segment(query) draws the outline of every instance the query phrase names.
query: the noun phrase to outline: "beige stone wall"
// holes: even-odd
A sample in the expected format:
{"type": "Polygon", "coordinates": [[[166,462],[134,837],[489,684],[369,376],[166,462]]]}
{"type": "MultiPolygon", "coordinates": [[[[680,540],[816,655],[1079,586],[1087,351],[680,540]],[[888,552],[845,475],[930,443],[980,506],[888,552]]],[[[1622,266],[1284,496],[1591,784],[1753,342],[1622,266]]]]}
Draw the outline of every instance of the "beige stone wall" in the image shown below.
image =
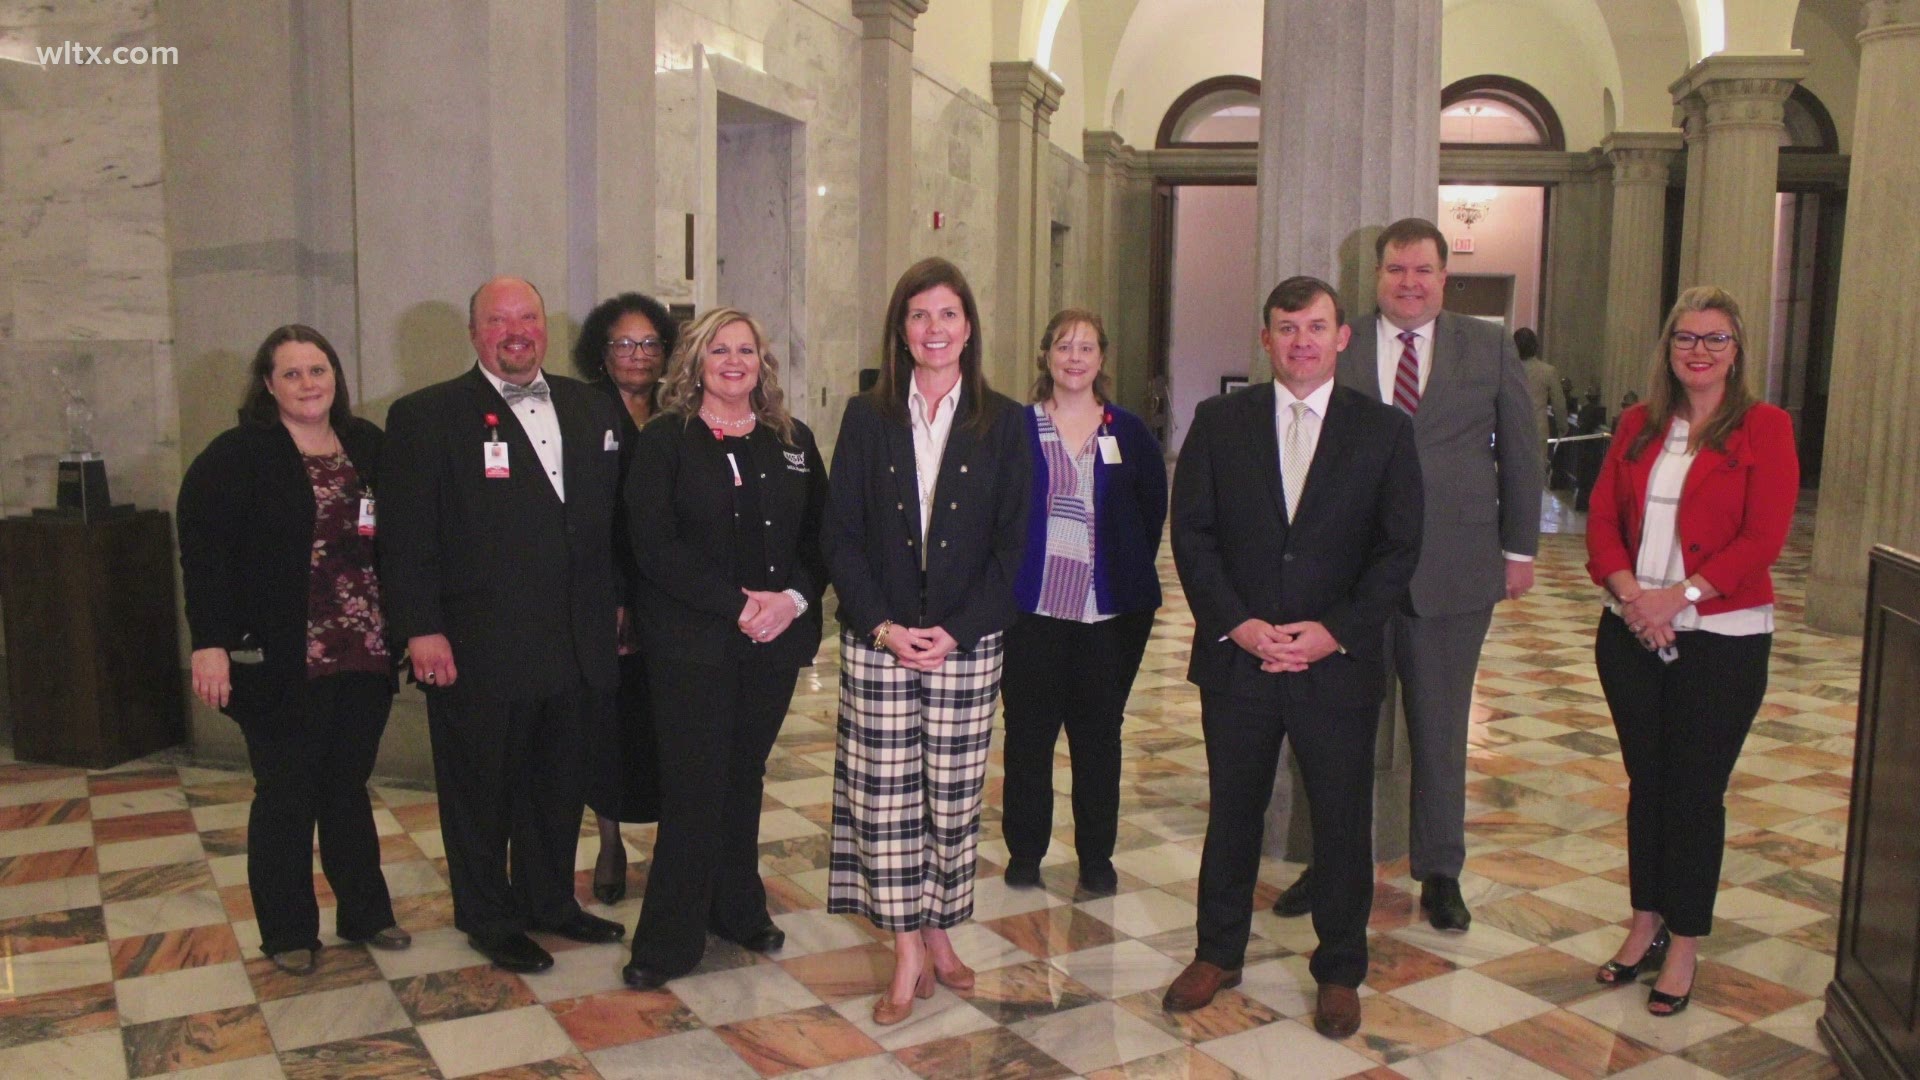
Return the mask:
{"type": "MultiPolygon", "coordinates": [[[[175,446],[177,418],[171,383],[172,346],[161,177],[160,68],[152,66],[0,64],[0,512],[13,514],[53,503],[55,458],[65,449],[64,398],[51,372],[58,364],[91,401],[95,447],[106,455],[115,501],[169,509],[180,468],[175,446]]],[[[0,4],[0,35],[42,43],[74,42],[105,47],[159,45],[149,4],[0,4]]]]}
{"type": "MultiPolygon", "coordinates": [[[[911,259],[937,255],[952,261],[969,277],[984,328],[994,327],[1001,316],[993,283],[997,246],[995,209],[998,155],[994,109],[987,100],[966,87],[948,81],[945,75],[916,64],[913,92],[913,137],[914,181],[911,259]],[[936,231],[932,226],[934,212],[943,213],[943,227],[936,231]]],[[[872,317],[877,318],[887,299],[880,296],[872,317]]],[[[874,366],[877,358],[861,357],[861,366],[874,366]]]]}

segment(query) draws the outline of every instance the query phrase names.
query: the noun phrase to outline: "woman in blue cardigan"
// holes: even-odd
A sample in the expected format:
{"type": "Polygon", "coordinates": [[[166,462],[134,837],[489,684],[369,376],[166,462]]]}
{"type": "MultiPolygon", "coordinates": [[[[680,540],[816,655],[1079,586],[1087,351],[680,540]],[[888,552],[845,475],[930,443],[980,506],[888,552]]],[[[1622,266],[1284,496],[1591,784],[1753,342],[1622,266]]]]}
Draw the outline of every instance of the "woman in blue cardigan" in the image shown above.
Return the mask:
{"type": "Polygon", "coordinates": [[[1110,402],[1111,379],[1103,370],[1107,338],[1101,318],[1090,310],[1066,309],[1053,316],[1044,334],[1026,427],[1033,469],[1024,559],[1014,589],[1022,614],[1007,636],[1004,687],[1006,725],[1003,830],[1011,856],[1004,880],[1015,887],[1036,887],[1052,829],[1053,748],[1064,725],[1071,755],[1073,808],[1080,888],[1090,893],[1112,893],[1118,882],[1111,860],[1116,841],[1123,711],[1162,595],[1155,564],[1168,506],[1168,484],[1161,447],[1138,417],[1110,402]]]}

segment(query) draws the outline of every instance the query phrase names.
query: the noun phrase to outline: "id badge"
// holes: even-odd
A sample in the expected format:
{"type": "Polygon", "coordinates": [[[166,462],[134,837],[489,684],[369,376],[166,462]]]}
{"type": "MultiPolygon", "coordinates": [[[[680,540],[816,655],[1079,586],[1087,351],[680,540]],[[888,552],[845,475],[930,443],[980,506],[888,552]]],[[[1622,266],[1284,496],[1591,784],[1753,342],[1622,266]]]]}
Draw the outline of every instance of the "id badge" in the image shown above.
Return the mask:
{"type": "Polygon", "coordinates": [[[503,441],[489,441],[482,444],[484,448],[485,477],[489,479],[506,478],[510,477],[508,452],[509,444],[503,441]]]}
{"type": "Polygon", "coordinates": [[[1105,465],[1117,465],[1122,463],[1121,453],[1116,436],[1108,435],[1102,435],[1097,437],[1097,442],[1101,460],[1105,465]]]}
{"type": "Polygon", "coordinates": [[[360,498],[358,525],[358,531],[361,536],[372,537],[376,535],[375,499],[370,496],[360,498]]]}

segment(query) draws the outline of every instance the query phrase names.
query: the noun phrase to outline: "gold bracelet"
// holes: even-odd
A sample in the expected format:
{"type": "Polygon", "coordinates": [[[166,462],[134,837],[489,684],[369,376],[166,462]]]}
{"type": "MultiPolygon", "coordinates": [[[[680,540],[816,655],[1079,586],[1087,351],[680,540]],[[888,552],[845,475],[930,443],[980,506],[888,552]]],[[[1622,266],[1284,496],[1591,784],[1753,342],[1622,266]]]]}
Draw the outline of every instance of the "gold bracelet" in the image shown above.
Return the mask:
{"type": "Polygon", "coordinates": [[[873,633],[872,638],[875,649],[884,649],[894,623],[890,620],[885,620],[873,633]]]}

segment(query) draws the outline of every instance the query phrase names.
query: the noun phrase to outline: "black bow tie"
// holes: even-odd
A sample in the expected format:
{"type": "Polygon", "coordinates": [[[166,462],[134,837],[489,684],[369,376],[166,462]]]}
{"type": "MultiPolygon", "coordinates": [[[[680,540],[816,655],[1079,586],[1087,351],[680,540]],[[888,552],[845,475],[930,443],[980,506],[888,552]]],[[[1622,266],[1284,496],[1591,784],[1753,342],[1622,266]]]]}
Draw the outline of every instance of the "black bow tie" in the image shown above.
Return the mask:
{"type": "Polygon", "coordinates": [[[499,389],[503,398],[510,407],[525,399],[532,399],[545,403],[551,403],[551,393],[548,383],[542,377],[525,386],[521,386],[504,381],[499,389]]]}

